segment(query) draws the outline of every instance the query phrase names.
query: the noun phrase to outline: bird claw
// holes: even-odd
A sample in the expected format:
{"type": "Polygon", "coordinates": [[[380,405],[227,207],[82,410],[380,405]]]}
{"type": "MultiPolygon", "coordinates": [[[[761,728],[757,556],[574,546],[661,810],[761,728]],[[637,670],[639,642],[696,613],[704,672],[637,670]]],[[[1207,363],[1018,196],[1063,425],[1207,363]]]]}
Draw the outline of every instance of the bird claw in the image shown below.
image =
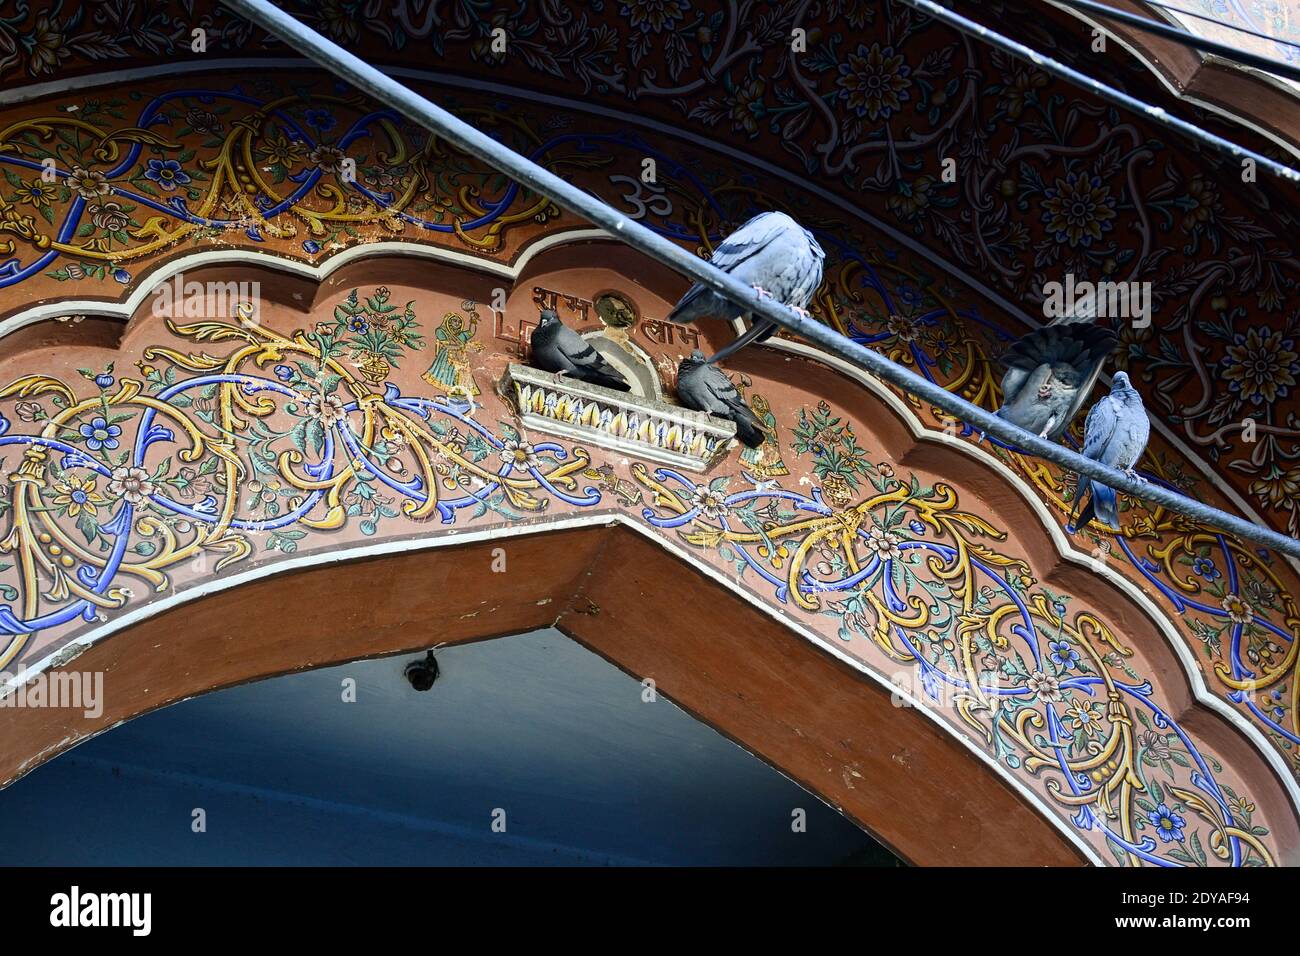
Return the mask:
{"type": "Polygon", "coordinates": [[[764,289],[759,285],[753,285],[752,287],[755,293],[761,298],[771,298],[771,293],[764,289]]]}
{"type": "Polygon", "coordinates": [[[1127,469],[1125,472],[1126,476],[1135,481],[1141,483],[1146,483],[1149,481],[1134,469],[1127,469]]]}
{"type": "Polygon", "coordinates": [[[789,307],[797,314],[806,319],[811,319],[811,314],[807,309],[795,306],[789,307]]]}

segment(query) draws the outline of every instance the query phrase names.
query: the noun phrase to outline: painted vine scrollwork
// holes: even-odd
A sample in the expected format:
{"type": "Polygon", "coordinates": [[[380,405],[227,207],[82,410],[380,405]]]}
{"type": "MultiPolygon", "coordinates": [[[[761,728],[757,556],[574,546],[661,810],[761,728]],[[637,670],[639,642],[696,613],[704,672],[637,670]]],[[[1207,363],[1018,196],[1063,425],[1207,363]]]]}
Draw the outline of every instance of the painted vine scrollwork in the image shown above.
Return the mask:
{"type": "Polygon", "coordinates": [[[955,713],[963,729],[977,735],[994,758],[1015,770],[1046,779],[1045,789],[1079,829],[1101,832],[1117,863],[1204,866],[1213,860],[1234,865],[1272,865],[1273,858],[1263,841],[1269,831],[1252,822],[1253,807],[1215,777],[1221,767],[1199,749],[1154,698],[1152,687],[1128,663],[1133,654],[1093,612],[1069,610],[1071,599],[1036,585],[1025,562],[995,547],[1006,536],[979,516],[959,509],[955,490],[941,482],[929,487],[895,477],[888,463],[872,463],[860,470],[867,496],[850,505],[833,505],[820,487],[799,493],[764,483],[732,492],[728,476],[703,484],[675,471],[633,465],[633,476],[653,494],[644,519],[696,548],[716,552],[743,579],[750,574],[779,601],[836,620],[841,641],[867,640],[918,680],[920,696],[955,713]]]}
{"type": "MultiPolygon", "coordinates": [[[[461,511],[516,520],[545,510],[551,498],[583,506],[600,501],[599,490],[579,483],[591,462],[587,451],[548,442],[529,444],[506,422],[497,434],[475,418],[469,400],[404,396],[391,381],[376,391],[364,363],[352,362],[357,316],[344,316],[285,337],[251,321],[167,322],[171,332],[198,345],[234,345],[229,354],[152,345],[143,352],[138,379],[86,371],[98,394],[80,398],[68,384],[49,376],[27,375],[0,389],[0,399],[18,399],[14,412],[40,427],[31,434],[0,434],[0,447],[22,453],[10,475],[9,524],[0,552],[13,557],[17,583],[4,585],[9,604],[0,605],[0,630],[10,634],[0,667],[15,660],[32,634],[82,618],[90,622],[124,607],[134,595],[125,582],[133,578],[155,593],[171,587],[168,571],[190,561],[212,574],[248,557],[261,541],[264,549],[292,552],[314,531],[334,531],[355,519],[364,535],[374,535],[385,518],[454,522],[461,511]]],[[[407,347],[419,339],[407,330],[407,347]]]]}

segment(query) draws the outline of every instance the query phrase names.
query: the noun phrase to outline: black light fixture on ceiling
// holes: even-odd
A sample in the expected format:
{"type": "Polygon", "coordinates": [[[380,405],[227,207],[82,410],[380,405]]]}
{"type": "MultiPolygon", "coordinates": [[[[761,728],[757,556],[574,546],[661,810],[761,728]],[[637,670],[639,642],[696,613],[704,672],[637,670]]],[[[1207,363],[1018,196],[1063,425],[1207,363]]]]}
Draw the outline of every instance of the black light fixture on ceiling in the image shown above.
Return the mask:
{"type": "Polygon", "coordinates": [[[440,674],[440,669],[433,650],[429,650],[424,658],[419,659],[409,662],[404,669],[404,675],[414,689],[421,692],[430,690],[440,674]]]}

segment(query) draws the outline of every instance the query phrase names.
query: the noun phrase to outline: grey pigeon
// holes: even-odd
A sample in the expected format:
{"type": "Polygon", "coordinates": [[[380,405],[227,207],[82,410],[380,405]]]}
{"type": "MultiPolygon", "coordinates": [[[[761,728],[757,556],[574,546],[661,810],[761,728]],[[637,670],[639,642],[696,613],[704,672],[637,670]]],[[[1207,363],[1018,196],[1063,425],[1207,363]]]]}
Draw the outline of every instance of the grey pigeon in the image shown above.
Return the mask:
{"type": "Polygon", "coordinates": [[[577,333],[562,323],[554,309],[542,310],[539,324],[531,336],[531,355],[534,366],[543,370],[573,377],[589,383],[624,392],[630,391],[630,386],[622,375],[593,347],[577,333]]]}
{"type": "MultiPolygon", "coordinates": [[[[717,246],[710,260],[713,265],[752,286],[755,290],[804,314],[823,276],[824,253],[811,233],[784,212],[764,212],[747,221],[717,246]]],[[[687,291],[668,316],[670,322],[687,323],[705,316],[729,321],[743,313],[744,309],[703,285],[696,283],[687,291]]],[[[752,341],[766,341],[777,329],[776,323],[761,320],[707,361],[713,363],[732,354],[752,341]]]]}
{"type": "Polygon", "coordinates": [[[679,398],[686,407],[733,421],[737,427],[736,437],[749,448],[759,448],[766,438],[758,419],[745,403],[732,382],[725,372],[709,363],[702,352],[696,349],[679,364],[676,390],[679,398]]]}
{"type": "Polygon", "coordinates": [[[996,412],[1001,417],[1047,439],[1056,440],[1066,431],[1091,391],[1106,359],[1114,349],[1119,337],[1112,330],[1077,321],[1054,323],[1027,334],[1011,346],[1001,360],[1007,367],[1002,383],[1005,404],[996,412]]]}
{"type": "MultiPolygon", "coordinates": [[[[1131,477],[1140,478],[1132,469],[1145,449],[1149,437],[1150,425],[1141,396],[1131,385],[1126,372],[1115,372],[1110,393],[1097,402],[1089,412],[1085,424],[1084,456],[1128,473],[1131,477]]],[[[1080,474],[1074,508],[1069,529],[1072,534],[1084,527],[1095,517],[1112,528],[1118,527],[1117,496],[1116,490],[1080,474]],[[1078,515],[1080,503],[1090,489],[1092,494],[1082,513],[1078,515]]]]}

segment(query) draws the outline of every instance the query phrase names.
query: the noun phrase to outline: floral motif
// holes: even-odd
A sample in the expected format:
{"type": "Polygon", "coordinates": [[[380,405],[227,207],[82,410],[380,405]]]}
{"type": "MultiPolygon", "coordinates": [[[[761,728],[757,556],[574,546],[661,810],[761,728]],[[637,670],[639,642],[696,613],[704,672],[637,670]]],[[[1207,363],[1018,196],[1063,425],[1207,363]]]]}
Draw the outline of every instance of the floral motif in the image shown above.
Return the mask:
{"type": "Polygon", "coordinates": [[[67,516],[75,518],[84,512],[91,517],[97,516],[98,506],[106,503],[106,499],[96,490],[97,481],[92,475],[80,476],[71,473],[55,484],[52,503],[63,509],[67,516]]]}
{"type": "Polygon", "coordinates": [[[1171,811],[1166,804],[1162,803],[1147,815],[1162,842],[1180,841],[1184,839],[1184,828],[1186,824],[1184,818],[1171,811]]]}
{"type": "Polygon", "coordinates": [[[109,422],[102,416],[94,417],[90,422],[81,424],[78,432],[89,450],[96,451],[103,449],[114,449],[118,447],[119,443],[118,439],[122,432],[120,426],[109,422]]]}
{"type": "Polygon", "coordinates": [[[1296,375],[1300,370],[1300,353],[1295,352],[1293,341],[1270,329],[1250,328],[1244,335],[1237,335],[1233,344],[1225,349],[1223,375],[1232,390],[1241,394],[1243,398],[1257,405],[1270,405],[1289,394],[1290,388],[1296,384],[1296,375]]]}
{"type": "Polygon", "coordinates": [[[68,178],[69,184],[83,199],[92,200],[108,194],[111,190],[111,186],[102,172],[95,170],[88,170],[80,166],[74,166],[68,178]]]}
{"type": "Polygon", "coordinates": [[[1116,216],[1115,203],[1108,187],[1096,176],[1091,177],[1071,172],[1066,178],[1056,180],[1056,186],[1046,190],[1043,202],[1043,219],[1050,234],[1058,241],[1072,246],[1087,246],[1102,239],[1103,233],[1111,229],[1116,216]]]}
{"type": "Polygon", "coordinates": [[[190,183],[191,179],[181,166],[179,161],[175,159],[160,160],[156,159],[149,159],[144,174],[145,178],[157,183],[164,191],[173,191],[179,186],[190,183]]]}
{"type": "Polygon", "coordinates": [[[506,439],[499,456],[511,470],[517,469],[527,471],[539,466],[540,462],[537,452],[533,445],[516,439],[506,439]]]}
{"type": "Polygon", "coordinates": [[[911,83],[908,77],[910,71],[901,53],[896,53],[892,47],[873,43],[869,49],[861,43],[855,52],[849,53],[845,62],[840,64],[837,84],[840,89],[840,96],[847,108],[870,120],[886,119],[901,108],[904,101],[909,100],[911,83]]]}

